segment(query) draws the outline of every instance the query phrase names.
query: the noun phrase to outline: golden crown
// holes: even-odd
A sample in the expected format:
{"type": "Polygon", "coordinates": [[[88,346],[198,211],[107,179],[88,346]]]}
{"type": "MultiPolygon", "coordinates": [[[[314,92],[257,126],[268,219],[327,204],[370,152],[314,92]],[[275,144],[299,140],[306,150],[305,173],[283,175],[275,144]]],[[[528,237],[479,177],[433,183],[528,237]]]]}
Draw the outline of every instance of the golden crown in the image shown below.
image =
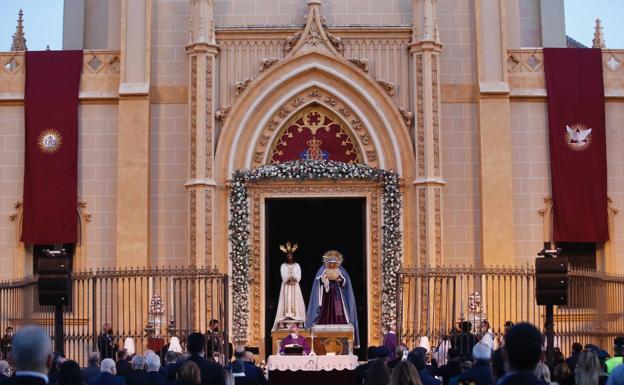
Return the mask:
{"type": "Polygon", "coordinates": [[[323,258],[323,263],[336,263],[340,265],[341,265],[343,261],[343,257],[341,253],[336,250],[329,250],[323,255],[322,260],[323,258]]]}
{"type": "Polygon", "coordinates": [[[286,254],[293,253],[298,249],[298,244],[291,244],[291,242],[289,241],[284,245],[280,245],[280,250],[286,254]]]}

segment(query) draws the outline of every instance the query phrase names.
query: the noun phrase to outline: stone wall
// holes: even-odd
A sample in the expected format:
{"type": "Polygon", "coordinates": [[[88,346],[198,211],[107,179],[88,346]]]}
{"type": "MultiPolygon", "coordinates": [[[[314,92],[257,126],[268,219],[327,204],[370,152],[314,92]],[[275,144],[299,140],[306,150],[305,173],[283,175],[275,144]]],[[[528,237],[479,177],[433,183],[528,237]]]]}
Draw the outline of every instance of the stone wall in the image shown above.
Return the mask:
{"type": "Polygon", "coordinates": [[[188,156],[189,152],[186,105],[170,104],[160,104],[151,106],[150,181],[150,262],[151,266],[166,265],[188,265],[188,222],[189,218],[188,195],[184,186],[188,176],[189,164],[188,156]]]}
{"type": "Polygon", "coordinates": [[[438,19],[440,35],[440,39],[443,46],[441,57],[441,79],[442,83],[464,84],[473,84],[476,80],[476,62],[474,20],[474,3],[468,1],[440,0],[438,7],[438,19]]]}
{"type": "Polygon", "coordinates": [[[444,232],[443,261],[444,265],[471,265],[475,266],[480,263],[481,247],[480,201],[479,182],[479,167],[478,150],[479,146],[477,118],[477,105],[470,103],[443,103],[442,108],[442,157],[443,177],[447,183],[443,191],[444,206],[443,227],[444,232]]]}
{"type": "Polygon", "coordinates": [[[540,0],[519,0],[520,24],[520,39],[521,47],[541,47],[541,25],[540,0]]]}
{"type": "Polygon", "coordinates": [[[189,2],[185,0],[154,0],[152,11],[152,48],[151,79],[153,85],[187,85],[187,56],[185,47],[188,42],[189,2]]]}

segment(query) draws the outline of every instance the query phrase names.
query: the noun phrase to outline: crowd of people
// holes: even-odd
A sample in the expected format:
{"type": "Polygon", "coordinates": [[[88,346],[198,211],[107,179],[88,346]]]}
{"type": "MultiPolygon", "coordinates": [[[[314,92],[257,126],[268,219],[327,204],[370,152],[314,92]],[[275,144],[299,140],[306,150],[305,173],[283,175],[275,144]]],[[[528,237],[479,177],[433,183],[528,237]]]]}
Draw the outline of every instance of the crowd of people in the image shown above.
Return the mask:
{"type": "MultiPolygon", "coordinates": [[[[560,350],[555,350],[550,360],[545,359],[543,335],[532,324],[524,323],[514,325],[509,323],[499,344],[494,348],[493,337],[486,332],[477,337],[464,327],[458,333],[443,339],[437,349],[429,349],[428,340],[411,350],[389,332],[383,346],[367,348],[368,360],[353,371],[354,385],[624,385],[624,337],[615,338],[614,357],[595,345],[572,344],[572,354],[566,358],[560,350]]],[[[212,347],[209,336],[194,332],[186,337],[186,351],[183,355],[175,349],[169,349],[163,357],[149,349],[143,354],[130,354],[124,349],[114,350],[116,360],[109,356],[113,353],[98,343],[104,351],[90,353],[86,367],[81,368],[78,363],[53,352],[50,336],[41,328],[27,325],[11,338],[10,363],[0,359],[0,385],[230,385],[266,385],[268,381],[262,369],[255,365],[253,353],[239,347],[235,349],[233,359],[226,367],[210,356],[204,357],[205,352],[212,347]]],[[[105,337],[98,342],[106,343],[105,337]]]]}
{"type": "Polygon", "coordinates": [[[355,370],[354,385],[539,385],[624,385],[624,368],[622,356],[624,352],[624,337],[619,337],[614,340],[614,357],[610,357],[606,351],[594,345],[572,344],[572,354],[566,358],[560,350],[555,347],[550,360],[546,360],[543,334],[531,324],[525,323],[514,325],[510,322],[506,323],[504,336],[500,343],[496,344],[487,321],[481,324],[481,335],[478,337],[470,332],[471,324],[462,322],[458,331],[442,339],[437,349],[430,349],[427,340],[418,347],[410,351],[407,346],[398,343],[393,352],[389,347],[394,346],[395,337],[385,339],[384,346],[368,348],[368,361],[355,370]]]}

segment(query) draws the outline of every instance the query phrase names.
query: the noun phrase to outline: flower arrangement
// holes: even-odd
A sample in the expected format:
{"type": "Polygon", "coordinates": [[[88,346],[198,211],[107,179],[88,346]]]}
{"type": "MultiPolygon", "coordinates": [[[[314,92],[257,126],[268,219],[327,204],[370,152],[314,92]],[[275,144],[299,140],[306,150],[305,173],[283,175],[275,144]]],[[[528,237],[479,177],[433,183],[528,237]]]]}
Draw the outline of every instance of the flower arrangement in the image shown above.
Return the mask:
{"type": "Polygon", "coordinates": [[[323,179],[338,180],[358,179],[378,181],[383,189],[382,198],[382,326],[390,326],[396,319],[396,306],[397,274],[401,266],[402,254],[401,229],[400,220],[402,208],[402,196],[400,191],[398,175],[394,172],[372,168],[364,164],[355,164],[321,160],[297,160],[289,162],[261,166],[252,170],[239,170],[234,173],[229,198],[230,207],[229,238],[231,245],[230,257],[232,265],[233,305],[233,332],[235,340],[246,341],[249,320],[248,299],[249,292],[250,224],[248,184],[264,180],[319,180],[323,179]]]}

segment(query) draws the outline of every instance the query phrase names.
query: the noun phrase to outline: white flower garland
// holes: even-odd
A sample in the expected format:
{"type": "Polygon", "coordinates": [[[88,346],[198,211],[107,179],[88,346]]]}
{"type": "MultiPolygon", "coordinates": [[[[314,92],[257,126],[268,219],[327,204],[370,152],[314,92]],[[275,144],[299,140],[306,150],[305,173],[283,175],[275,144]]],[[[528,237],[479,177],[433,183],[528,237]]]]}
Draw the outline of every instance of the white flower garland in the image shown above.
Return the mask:
{"type": "Polygon", "coordinates": [[[233,176],[229,200],[230,205],[229,237],[231,244],[230,258],[232,263],[233,307],[233,335],[236,341],[246,341],[249,319],[248,301],[249,289],[250,232],[248,184],[262,180],[279,180],[358,179],[379,181],[383,189],[382,202],[382,313],[381,326],[390,326],[396,319],[397,273],[400,269],[402,256],[400,220],[402,208],[402,200],[397,173],[372,168],[364,164],[351,164],[332,161],[298,160],[284,163],[261,166],[252,170],[236,171],[233,176]]]}

